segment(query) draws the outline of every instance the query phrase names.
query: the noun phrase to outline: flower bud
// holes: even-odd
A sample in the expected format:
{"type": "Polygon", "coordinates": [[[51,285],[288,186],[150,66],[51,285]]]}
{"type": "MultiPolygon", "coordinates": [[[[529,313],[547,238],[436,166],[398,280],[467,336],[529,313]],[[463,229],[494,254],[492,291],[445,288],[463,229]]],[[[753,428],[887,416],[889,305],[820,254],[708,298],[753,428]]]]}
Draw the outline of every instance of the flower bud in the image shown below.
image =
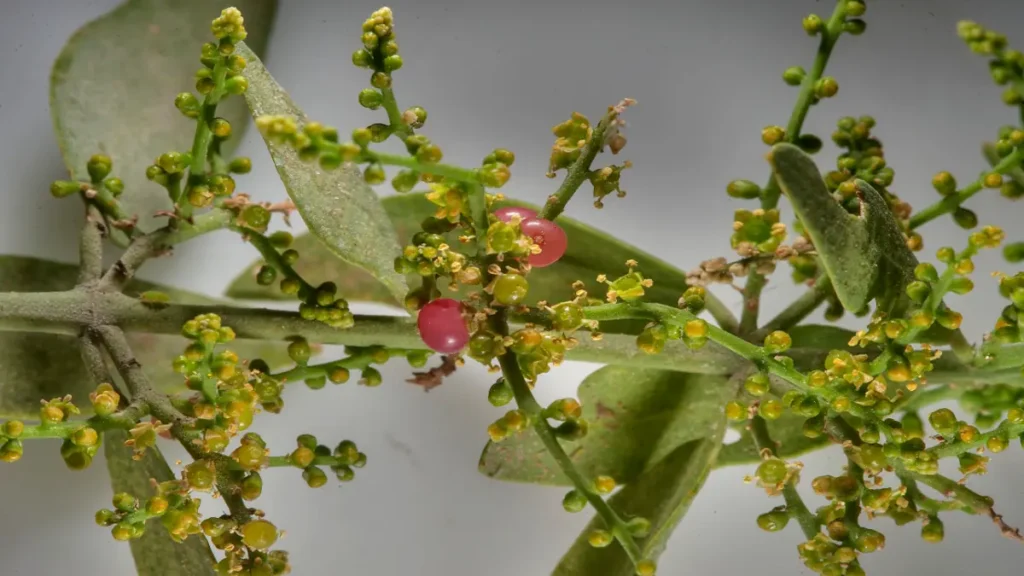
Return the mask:
{"type": "Polygon", "coordinates": [[[87,170],[93,182],[99,182],[108,176],[112,168],[112,161],[110,157],[102,154],[98,154],[90,157],[87,163],[87,170]]]}
{"type": "Polygon", "coordinates": [[[52,195],[57,198],[65,197],[76,193],[82,191],[83,187],[81,183],[74,181],[59,180],[52,183],[50,189],[52,195]]]}
{"type": "Polygon", "coordinates": [[[803,81],[806,75],[806,71],[800,66],[796,66],[785,69],[782,77],[785,83],[791,86],[799,86],[803,81]]]}

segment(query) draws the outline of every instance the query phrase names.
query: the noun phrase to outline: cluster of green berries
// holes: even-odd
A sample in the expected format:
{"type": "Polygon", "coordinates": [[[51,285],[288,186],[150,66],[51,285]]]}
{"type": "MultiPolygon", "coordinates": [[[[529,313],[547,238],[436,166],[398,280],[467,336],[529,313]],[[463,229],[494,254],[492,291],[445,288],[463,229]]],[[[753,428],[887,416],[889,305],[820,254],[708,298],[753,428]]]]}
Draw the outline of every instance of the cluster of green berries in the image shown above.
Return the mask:
{"type": "MultiPolygon", "coordinates": [[[[101,437],[97,430],[84,423],[83,426],[70,433],[63,441],[60,448],[61,456],[68,468],[75,470],[83,470],[90,465],[101,444],[101,437]]],[[[80,410],[72,403],[70,395],[43,402],[39,412],[40,420],[40,426],[44,428],[67,422],[71,416],[80,414],[80,410]]]]}
{"type": "Polygon", "coordinates": [[[129,493],[116,493],[112,499],[113,509],[102,509],[96,512],[95,520],[98,525],[111,527],[111,532],[114,539],[120,541],[126,541],[140,538],[145,532],[145,525],[148,520],[158,518],[173,540],[180,543],[191,535],[200,533],[199,507],[200,501],[189,496],[189,487],[181,481],[173,480],[156,484],[156,493],[143,502],[129,493]]]}
{"type": "Polygon", "coordinates": [[[12,420],[3,423],[0,427],[0,461],[11,463],[16,462],[21,459],[23,452],[23,445],[21,440],[19,439],[24,430],[24,424],[20,421],[12,420]]]}
{"type": "Polygon", "coordinates": [[[291,569],[287,552],[282,550],[268,550],[280,539],[281,533],[274,524],[262,517],[254,518],[239,526],[237,522],[228,516],[206,518],[201,524],[201,530],[217,549],[224,551],[224,557],[216,564],[215,569],[218,576],[230,576],[236,574],[250,574],[254,576],[276,576],[290,573],[291,569]]]}
{"type": "MultiPolygon", "coordinates": [[[[996,156],[1002,159],[1019,150],[1024,146],[1024,130],[1018,127],[1010,125],[1005,125],[1000,128],[997,135],[997,139],[993,146],[993,150],[996,156]]],[[[983,185],[987,188],[999,188],[1001,195],[1011,200],[1016,200],[1024,197],[1024,184],[1017,179],[1011,178],[1004,180],[999,176],[1000,185],[996,187],[998,174],[986,174],[983,178],[983,185]]]]}
{"type": "Polygon", "coordinates": [[[999,290],[1001,296],[1009,301],[1002,311],[1000,316],[995,325],[993,337],[999,341],[1008,343],[1024,341],[1024,273],[1019,272],[1012,276],[1005,276],[1000,279],[999,290]]]}
{"type": "Polygon", "coordinates": [[[58,199],[78,193],[87,201],[96,207],[110,222],[113,226],[130,231],[134,227],[135,221],[124,212],[117,200],[124,191],[124,183],[120,178],[110,175],[113,167],[112,159],[104,154],[95,154],[89,158],[86,164],[86,168],[90,178],[89,182],[83,182],[71,180],[59,180],[52,183],[50,189],[51,194],[58,199]]]}
{"type": "Polygon", "coordinates": [[[355,475],[354,468],[362,468],[366,463],[367,459],[365,454],[359,451],[355,443],[349,440],[342,441],[332,450],[328,446],[317,443],[317,439],[313,435],[305,434],[297,437],[297,448],[288,456],[288,460],[291,465],[302,470],[303,480],[312,488],[317,488],[326,484],[327,477],[321,466],[327,466],[333,473],[339,482],[348,482],[353,480],[355,475]]]}
{"type": "Polygon", "coordinates": [[[1024,103],[1024,92],[1021,88],[1021,80],[1024,80],[1024,54],[1008,47],[1006,36],[986,28],[972,21],[960,21],[957,28],[958,34],[973,52],[990,57],[989,68],[993,80],[997,85],[1006,86],[1002,99],[1007,105],[1018,106],[1024,103]]]}

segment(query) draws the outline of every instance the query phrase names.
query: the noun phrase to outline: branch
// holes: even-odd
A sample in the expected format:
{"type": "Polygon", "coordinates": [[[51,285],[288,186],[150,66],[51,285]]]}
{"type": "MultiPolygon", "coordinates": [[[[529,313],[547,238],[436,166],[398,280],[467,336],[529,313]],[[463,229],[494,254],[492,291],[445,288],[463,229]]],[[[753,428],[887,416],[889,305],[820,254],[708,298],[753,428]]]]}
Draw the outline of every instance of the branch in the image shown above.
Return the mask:
{"type": "Polygon", "coordinates": [[[193,219],[191,224],[180,227],[165,227],[135,239],[117,262],[105,273],[100,281],[103,289],[111,291],[121,291],[134,276],[142,265],[151,258],[161,255],[174,246],[204,234],[227,227],[234,219],[234,215],[230,210],[216,208],[193,219]]]}
{"type": "MultiPolygon", "coordinates": [[[[820,533],[820,523],[815,515],[809,510],[796,489],[795,484],[791,481],[787,481],[783,487],[783,496],[786,503],[786,509],[789,515],[797,520],[805,536],[809,541],[820,533]]],[[[777,457],[778,444],[770,438],[766,421],[759,415],[755,415],[750,423],[751,436],[757,449],[761,453],[766,452],[773,457],[777,457]]]]}
{"type": "Polygon", "coordinates": [[[90,203],[86,207],[86,214],[81,233],[80,246],[80,266],[78,280],[78,286],[98,279],[102,273],[103,247],[103,240],[108,234],[108,229],[103,216],[97,208],[90,203]]]}
{"type": "Polygon", "coordinates": [[[152,386],[135,357],[121,329],[114,326],[103,326],[95,329],[95,332],[103,343],[114,362],[125,383],[128,395],[134,402],[143,402],[148,405],[153,416],[163,422],[172,424],[175,431],[181,432],[184,427],[192,424],[193,420],[176,409],[165,395],[156,391],[152,386]]]}
{"type": "MultiPolygon", "coordinates": [[[[823,75],[834,47],[842,31],[846,15],[846,1],[839,0],[829,20],[821,31],[821,39],[812,68],[803,79],[798,96],[785,131],[785,140],[791,143],[796,142],[810,108],[815,101],[814,88],[823,75]]],[[[767,281],[765,276],[752,271],[744,288],[745,300],[739,328],[741,333],[749,333],[755,331],[757,327],[761,293],[767,281]]],[[[762,194],[761,207],[767,210],[777,206],[781,191],[775,176],[771,174],[762,194]]]]}
{"type": "Polygon", "coordinates": [[[964,202],[984,188],[984,180],[986,175],[993,172],[1002,175],[1024,162],[1024,147],[1019,147],[1013,152],[1005,157],[988,172],[984,173],[976,180],[957,192],[943,198],[911,216],[909,223],[910,228],[915,229],[940,216],[954,211],[964,202]]]}
{"type": "Polygon", "coordinates": [[[568,168],[568,173],[562,184],[549,199],[539,215],[542,219],[555,220],[564,210],[566,205],[578,189],[589,177],[592,164],[598,153],[602,151],[605,145],[606,133],[626,107],[634,103],[633,99],[625,99],[619,105],[610,107],[594,129],[589,139],[582,148],[579,158],[568,168]]]}
{"type": "MultiPolygon", "coordinates": [[[[602,496],[593,489],[592,483],[584,479],[562,447],[543,414],[543,409],[534,397],[521,372],[516,356],[511,350],[498,358],[505,378],[512,388],[518,408],[527,415],[535,431],[547,450],[557,462],[561,470],[572,482],[577,492],[583,495],[603,520],[607,528],[618,541],[634,565],[643,560],[642,552],[632,536],[628,526],[609,505],[602,496]]],[[[508,333],[506,328],[499,333],[508,333]]]]}

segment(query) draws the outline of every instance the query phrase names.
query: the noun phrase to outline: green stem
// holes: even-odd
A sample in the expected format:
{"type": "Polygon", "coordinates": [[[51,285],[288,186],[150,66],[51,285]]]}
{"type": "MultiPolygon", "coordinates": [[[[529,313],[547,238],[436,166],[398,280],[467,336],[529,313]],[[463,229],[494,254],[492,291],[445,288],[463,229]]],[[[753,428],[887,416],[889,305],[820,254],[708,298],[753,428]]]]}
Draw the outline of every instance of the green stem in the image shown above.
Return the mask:
{"type": "Polygon", "coordinates": [[[192,207],[188,200],[189,190],[195,185],[205,183],[211,143],[214,137],[211,127],[216,117],[216,109],[225,92],[225,81],[227,73],[227,64],[224,57],[218,57],[212,73],[214,84],[213,89],[205,96],[197,122],[191,153],[191,160],[187,184],[184,192],[174,199],[177,210],[182,219],[187,220],[191,219],[192,207]]]}
{"type": "Polygon", "coordinates": [[[473,184],[479,184],[480,182],[477,171],[473,169],[467,169],[456,166],[441,164],[430,164],[421,162],[414,157],[383,153],[368,150],[364,150],[357,162],[378,162],[382,164],[403,167],[422,173],[445,177],[455,181],[473,184]]]}
{"type": "Polygon", "coordinates": [[[940,216],[954,211],[964,202],[984,188],[984,179],[988,173],[993,172],[1003,175],[1013,168],[1018,167],[1024,160],[1024,147],[1019,147],[993,167],[991,171],[983,174],[976,180],[955,193],[945,197],[911,216],[909,223],[910,228],[915,229],[940,216]]]}
{"type": "Polygon", "coordinates": [[[384,109],[388,117],[390,126],[395,134],[403,141],[414,133],[413,129],[409,125],[404,122],[395,97],[393,89],[389,87],[381,90],[383,98],[382,103],[384,109]]]}
{"type": "Polygon", "coordinates": [[[1024,424],[1010,424],[1005,420],[1001,425],[986,433],[978,434],[970,441],[966,442],[957,438],[953,441],[937,445],[926,450],[937,459],[953,457],[975,450],[986,445],[991,438],[1000,438],[1005,441],[1011,441],[1024,434],[1024,424]]]}
{"type": "Polygon", "coordinates": [[[992,509],[992,500],[973,491],[958,482],[940,474],[929,475],[906,471],[901,471],[906,476],[937,491],[945,496],[953,498],[970,511],[977,513],[985,513],[992,509]]]}
{"type": "Polygon", "coordinates": [[[229,210],[217,208],[194,218],[192,223],[174,227],[170,225],[135,239],[121,257],[103,276],[100,281],[102,287],[107,290],[122,290],[146,261],[164,252],[174,246],[204,234],[227,227],[232,221],[235,215],[229,210]]]}
{"type": "Polygon", "coordinates": [[[566,205],[578,189],[588,178],[591,170],[591,166],[597,155],[604,147],[606,134],[609,127],[618,118],[618,113],[615,108],[611,108],[602,118],[594,129],[581,151],[579,158],[569,167],[566,177],[555,193],[551,196],[539,215],[542,219],[555,220],[564,210],[566,205]]]}
{"type": "MultiPolygon", "coordinates": [[[[835,45],[842,32],[846,16],[846,0],[838,0],[831,16],[822,30],[820,43],[811,69],[805,76],[785,130],[785,141],[792,143],[796,142],[811,106],[815,103],[814,87],[823,75],[835,45]]],[[[739,327],[740,333],[751,333],[757,329],[761,294],[767,282],[764,276],[752,270],[744,288],[745,301],[739,327]]],[[[763,209],[771,209],[776,207],[782,191],[775,177],[772,173],[762,193],[761,204],[763,209]]]]}
{"type": "Polygon", "coordinates": [[[103,239],[107,234],[107,226],[101,213],[93,204],[87,204],[86,209],[86,216],[82,227],[79,250],[80,254],[80,266],[78,280],[79,285],[96,280],[102,275],[103,246],[103,239]]]}
{"type": "Polygon", "coordinates": [[[344,358],[331,362],[313,365],[301,365],[272,375],[273,378],[283,383],[294,382],[328,375],[334,369],[341,368],[361,370],[375,363],[380,364],[377,354],[382,350],[387,354],[388,358],[399,357],[405,357],[414,350],[390,348],[374,348],[352,354],[344,358]]]}
{"type": "MultiPolygon", "coordinates": [[[[787,481],[783,487],[783,497],[786,503],[787,513],[798,522],[805,537],[809,540],[820,534],[820,523],[815,515],[809,510],[799,494],[794,483],[787,481]]],[[[766,451],[773,457],[777,457],[777,443],[771,439],[766,422],[760,415],[755,415],[750,423],[751,436],[758,451],[762,453],[766,451]]]]}
{"type": "MultiPolygon", "coordinates": [[[[341,459],[331,456],[316,456],[310,466],[334,467],[347,465],[347,461],[342,461],[341,459]]],[[[268,460],[268,467],[295,467],[291,460],[290,456],[286,455],[284,456],[270,456],[268,460]]]]}
{"type": "Polygon", "coordinates": [[[301,287],[299,292],[307,292],[311,294],[315,292],[316,288],[310,284],[298,274],[292,266],[286,262],[279,251],[275,248],[267,237],[251,229],[238,227],[232,227],[232,229],[241,234],[253,245],[265,260],[281,274],[285,277],[299,282],[301,287]]]}
{"type": "Polygon", "coordinates": [[[508,351],[498,359],[505,378],[512,388],[518,408],[527,415],[542,443],[555,460],[561,470],[572,482],[577,492],[583,495],[603,520],[608,529],[619,542],[634,565],[643,559],[642,552],[632,536],[627,525],[610,506],[604,498],[593,489],[592,482],[588,482],[576,468],[569,456],[565,452],[543,414],[543,407],[537,402],[523,376],[514,352],[508,351]]]}

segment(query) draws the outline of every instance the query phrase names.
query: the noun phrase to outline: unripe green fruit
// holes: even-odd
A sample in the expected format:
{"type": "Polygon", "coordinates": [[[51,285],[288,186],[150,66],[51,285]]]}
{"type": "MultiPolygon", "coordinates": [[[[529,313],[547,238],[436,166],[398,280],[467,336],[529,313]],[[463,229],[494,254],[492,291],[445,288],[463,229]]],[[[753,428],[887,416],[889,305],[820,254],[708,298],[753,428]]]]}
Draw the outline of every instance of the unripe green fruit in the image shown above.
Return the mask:
{"type": "Polygon", "coordinates": [[[762,514],[757,517],[757,523],[760,528],[768,532],[775,532],[780,531],[785,528],[789,520],[789,515],[784,511],[773,510],[769,512],[762,514]]]}
{"type": "Polygon", "coordinates": [[[565,495],[562,502],[563,507],[567,512],[576,513],[581,511],[587,506],[587,500],[585,496],[576,490],[572,490],[565,495]]]}
{"type": "Polygon", "coordinates": [[[772,458],[762,462],[757,469],[756,474],[759,479],[764,483],[768,485],[776,485],[784,481],[788,473],[788,468],[786,464],[782,459],[772,458]]]}
{"type": "Polygon", "coordinates": [[[529,285],[525,277],[519,274],[510,273],[506,273],[499,276],[495,281],[493,288],[493,295],[496,302],[501,305],[508,306],[518,305],[523,303],[528,291],[529,285]]]}
{"type": "Polygon", "coordinates": [[[240,530],[243,542],[248,547],[260,550],[264,550],[271,547],[277,540],[278,536],[278,532],[276,528],[273,524],[266,520],[258,519],[249,522],[242,526],[240,530]]]}
{"type": "Polygon", "coordinates": [[[383,97],[380,92],[372,88],[366,88],[359,93],[358,100],[360,105],[371,110],[375,110],[380,107],[383,101],[383,97]]]}

